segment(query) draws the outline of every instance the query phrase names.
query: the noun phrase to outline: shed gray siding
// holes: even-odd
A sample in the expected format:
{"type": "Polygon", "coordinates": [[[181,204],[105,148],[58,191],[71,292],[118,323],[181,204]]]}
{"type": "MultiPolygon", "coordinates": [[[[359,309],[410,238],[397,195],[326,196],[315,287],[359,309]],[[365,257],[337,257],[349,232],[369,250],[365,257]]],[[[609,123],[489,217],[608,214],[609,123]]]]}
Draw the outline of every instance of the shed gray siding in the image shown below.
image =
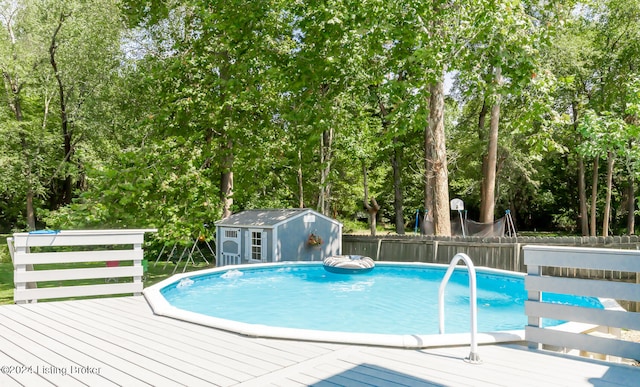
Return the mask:
{"type": "Polygon", "coordinates": [[[250,210],[235,214],[226,219],[216,222],[218,242],[217,246],[218,266],[226,265],[234,263],[242,264],[256,262],[249,259],[251,252],[251,230],[260,230],[264,233],[263,256],[263,262],[296,261],[320,261],[329,255],[336,255],[341,253],[341,243],[342,223],[309,209],[280,209],[278,210],[250,210]],[[234,247],[235,242],[227,242],[223,236],[226,230],[238,230],[238,247],[234,247]],[[319,246],[309,246],[308,240],[311,233],[318,235],[323,239],[323,244],[319,246]],[[239,254],[239,259],[229,258],[232,254],[239,254]]]}
{"type": "Polygon", "coordinates": [[[316,216],[315,222],[309,223],[304,221],[304,216],[300,216],[282,224],[278,228],[278,232],[279,254],[282,261],[321,261],[326,257],[332,255],[336,255],[340,253],[341,239],[341,224],[329,221],[324,218],[316,216]],[[323,240],[323,244],[319,246],[309,246],[307,242],[311,233],[321,236],[323,240]]]}

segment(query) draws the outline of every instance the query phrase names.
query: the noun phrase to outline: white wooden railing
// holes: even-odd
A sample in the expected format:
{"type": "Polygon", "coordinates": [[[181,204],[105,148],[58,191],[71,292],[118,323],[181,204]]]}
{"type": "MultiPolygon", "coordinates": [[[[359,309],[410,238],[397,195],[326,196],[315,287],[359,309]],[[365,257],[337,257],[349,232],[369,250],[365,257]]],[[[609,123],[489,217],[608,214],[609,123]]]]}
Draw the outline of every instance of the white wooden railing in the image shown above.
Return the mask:
{"type": "Polygon", "coordinates": [[[632,359],[640,359],[640,344],[619,339],[619,335],[604,335],[569,332],[551,328],[541,328],[541,318],[547,318],[606,327],[607,332],[618,332],[622,329],[640,330],[640,313],[626,312],[622,308],[600,309],[554,304],[541,302],[541,293],[546,292],[640,302],[640,284],[587,279],[553,277],[542,275],[542,267],[557,267],[582,269],[611,270],[625,272],[640,272],[640,251],[550,246],[536,246],[530,245],[524,247],[524,258],[528,271],[525,281],[525,287],[528,293],[528,300],[525,304],[525,311],[528,317],[528,325],[525,329],[525,337],[531,348],[538,348],[543,344],[555,347],[580,350],[580,351],[632,359]]]}
{"type": "Polygon", "coordinates": [[[143,287],[142,279],[143,273],[143,245],[145,232],[156,232],[156,229],[132,229],[130,230],[71,230],[22,233],[16,233],[7,240],[14,267],[14,303],[35,302],[40,299],[45,299],[120,294],[141,294],[143,287]],[[105,279],[105,283],[86,285],[49,286],[52,281],[83,280],[89,279],[105,279]],[[57,269],[48,269],[41,266],[47,264],[67,264],[71,268],[57,269]],[[104,267],[77,268],[79,264],[105,262],[104,267]],[[49,282],[46,287],[37,287],[38,282],[49,282]],[[77,249],[81,247],[92,246],[90,250],[77,249]],[[74,247],[76,251],[67,251],[74,247]]]}

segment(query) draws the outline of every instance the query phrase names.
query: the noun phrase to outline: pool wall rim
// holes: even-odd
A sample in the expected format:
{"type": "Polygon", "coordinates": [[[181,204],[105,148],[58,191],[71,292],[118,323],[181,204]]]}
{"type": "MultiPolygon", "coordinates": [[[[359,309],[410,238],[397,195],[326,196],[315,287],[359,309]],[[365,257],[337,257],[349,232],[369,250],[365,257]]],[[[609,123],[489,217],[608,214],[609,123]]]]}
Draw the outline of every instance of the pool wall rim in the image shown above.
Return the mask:
{"type": "MultiPolygon", "coordinates": [[[[303,266],[316,266],[322,263],[315,261],[304,262],[294,261],[279,262],[244,265],[231,265],[177,274],[144,289],[143,294],[154,314],[189,322],[250,337],[323,342],[392,347],[415,349],[443,346],[470,345],[471,336],[469,332],[464,333],[417,335],[403,335],[326,331],[268,326],[260,324],[252,324],[210,316],[181,309],[170,304],[161,293],[162,289],[184,279],[233,270],[256,270],[272,267],[303,266]]],[[[525,341],[525,329],[488,332],[477,332],[476,339],[478,344],[489,344],[525,341]]],[[[376,261],[376,266],[394,266],[447,269],[449,265],[432,263],[376,261]]],[[[551,328],[578,333],[594,329],[597,325],[569,322],[551,328]]],[[[476,271],[518,277],[525,277],[527,273],[522,273],[484,267],[476,267],[476,271]]],[[[605,308],[621,308],[615,300],[599,299],[605,308]]],[[[455,270],[466,271],[466,267],[460,266],[455,270]]]]}

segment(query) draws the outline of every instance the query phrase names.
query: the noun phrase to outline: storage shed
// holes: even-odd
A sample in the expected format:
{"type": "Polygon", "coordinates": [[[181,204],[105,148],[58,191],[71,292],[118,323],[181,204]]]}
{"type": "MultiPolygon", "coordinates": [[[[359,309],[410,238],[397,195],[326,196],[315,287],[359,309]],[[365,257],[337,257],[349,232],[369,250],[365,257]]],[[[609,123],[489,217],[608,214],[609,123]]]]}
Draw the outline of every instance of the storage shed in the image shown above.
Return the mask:
{"type": "Polygon", "coordinates": [[[337,221],[310,209],[266,209],[262,210],[247,210],[233,215],[216,223],[216,246],[217,266],[222,266],[234,264],[291,261],[320,261],[328,256],[340,254],[342,249],[342,224],[337,221]]]}

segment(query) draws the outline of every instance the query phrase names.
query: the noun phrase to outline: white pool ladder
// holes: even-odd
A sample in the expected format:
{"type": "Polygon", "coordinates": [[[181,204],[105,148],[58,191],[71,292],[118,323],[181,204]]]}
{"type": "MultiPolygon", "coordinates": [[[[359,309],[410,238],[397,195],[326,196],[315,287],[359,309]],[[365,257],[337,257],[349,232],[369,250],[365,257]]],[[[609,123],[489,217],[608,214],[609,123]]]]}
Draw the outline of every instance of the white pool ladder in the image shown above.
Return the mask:
{"type": "Polygon", "coordinates": [[[469,274],[470,303],[471,319],[471,350],[468,358],[464,359],[473,364],[478,364],[482,363],[478,354],[477,339],[477,299],[476,276],[475,268],[473,263],[469,256],[463,253],[458,253],[453,257],[439,288],[439,330],[440,334],[444,334],[445,329],[444,318],[444,294],[445,288],[457,264],[461,260],[463,260],[467,267],[469,274]]]}

